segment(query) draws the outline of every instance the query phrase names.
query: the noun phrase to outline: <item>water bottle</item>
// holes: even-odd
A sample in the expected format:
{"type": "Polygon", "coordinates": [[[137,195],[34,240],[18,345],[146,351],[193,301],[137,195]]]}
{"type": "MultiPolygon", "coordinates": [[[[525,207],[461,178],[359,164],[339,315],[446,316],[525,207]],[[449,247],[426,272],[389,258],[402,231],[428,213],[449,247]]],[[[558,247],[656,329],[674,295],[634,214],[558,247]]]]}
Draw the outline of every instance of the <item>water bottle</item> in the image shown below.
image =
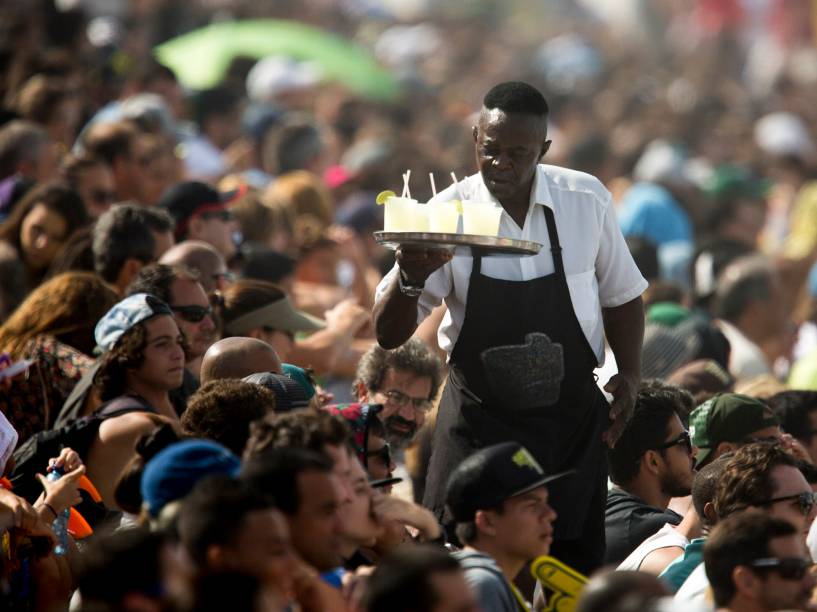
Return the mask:
{"type": "MultiPolygon", "coordinates": [[[[54,551],[56,555],[65,555],[68,547],[68,535],[67,526],[70,513],[70,509],[65,509],[56,517],[52,523],[52,529],[56,537],[56,544],[54,551]]],[[[56,481],[60,479],[64,473],[62,469],[53,467],[49,467],[46,477],[48,481],[56,481]]]]}

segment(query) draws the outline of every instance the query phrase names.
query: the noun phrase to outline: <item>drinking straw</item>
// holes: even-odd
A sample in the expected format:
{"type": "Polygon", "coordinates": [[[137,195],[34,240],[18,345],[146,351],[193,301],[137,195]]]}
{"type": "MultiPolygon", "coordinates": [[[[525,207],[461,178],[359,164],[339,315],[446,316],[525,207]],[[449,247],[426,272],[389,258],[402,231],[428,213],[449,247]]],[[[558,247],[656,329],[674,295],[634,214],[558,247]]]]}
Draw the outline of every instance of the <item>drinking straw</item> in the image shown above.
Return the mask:
{"type": "Polygon", "coordinates": [[[406,197],[411,198],[409,184],[410,177],[411,171],[409,168],[403,176],[404,180],[404,186],[403,190],[402,197],[406,197]]]}
{"type": "Polygon", "coordinates": [[[433,172],[430,172],[429,174],[432,191],[434,198],[437,195],[435,183],[433,172]]]}
{"type": "Polygon", "coordinates": [[[450,175],[454,183],[456,192],[460,201],[463,199],[459,188],[458,181],[458,180],[453,170],[450,174],[450,175]]]}

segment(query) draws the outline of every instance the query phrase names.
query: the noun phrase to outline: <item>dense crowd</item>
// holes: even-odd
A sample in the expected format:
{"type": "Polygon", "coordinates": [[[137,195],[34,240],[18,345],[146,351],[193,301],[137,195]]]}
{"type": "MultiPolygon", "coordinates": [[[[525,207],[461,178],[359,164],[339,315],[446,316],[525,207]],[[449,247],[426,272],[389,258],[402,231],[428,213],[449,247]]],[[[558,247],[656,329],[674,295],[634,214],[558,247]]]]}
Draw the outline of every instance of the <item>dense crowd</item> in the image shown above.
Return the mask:
{"type": "MultiPolygon", "coordinates": [[[[817,608],[817,112],[817,8],[807,0],[483,1],[304,0],[261,3],[236,0],[8,1],[0,9],[0,610],[236,610],[507,612],[557,606],[564,598],[582,612],[680,609],[754,611],[817,608]],[[584,487],[583,473],[553,473],[517,438],[482,448],[450,468],[441,489],[445,509],[423,504],[440,400],[463,312],[445,305],[468,278],[452,280],[436,301],[420,297],[421,322],[408,341],[386,350],[375,313],[398,273],[394,255],[371,235],[384,227],[378,192],[400,189],[405,170],[412,195],[425,202],[454,175],[455,190],[475,184],[474,145],[484,92],[509,78],[533,84],[549,105],[546,164],[596,176],[611,204],[611,220],[644,280],[645,328],[634,407],[615,442],[592,465],[607,470],[603,563],[563,545],[565,525],[587,530],[557,503],[560,490],[584,487]],[[211,88],[190,88],[188,73],[221,57],[193,57],[184,69],[163,64],[156,46],[208,24],[271,18],[301,22],[352,40],[383,67],[394,95],[359,92],[315,58],[235,53],[211,88]]],[[[600,349],[597,396],[619,369],[611,342],[600,349]]],[[[595,316],[580,286],[567,280],[580,328],[595,316]]],[[[565,253],[583,241],[559,226],[565,253]]],[[[514,404],[521,391],[510,379],[502,397],[514,404]]],[[[589,290],[611,286],[597,266],[589,290]]]]}

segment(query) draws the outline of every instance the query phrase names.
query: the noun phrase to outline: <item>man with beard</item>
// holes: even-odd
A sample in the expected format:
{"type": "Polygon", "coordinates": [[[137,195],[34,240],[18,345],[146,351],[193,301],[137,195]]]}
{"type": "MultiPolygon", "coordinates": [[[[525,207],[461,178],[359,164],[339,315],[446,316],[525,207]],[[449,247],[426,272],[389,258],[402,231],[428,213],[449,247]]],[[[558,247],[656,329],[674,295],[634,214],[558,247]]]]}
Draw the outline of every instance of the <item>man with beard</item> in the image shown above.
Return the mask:
{"type": "Polygon", "coordinates": [[[386,350],[377,345],[370,348],[360,360],[352,391],[361,403],[383,404],[383,410],[377,415],[385,425],[387,441],[397,449],[405,448],[412,440],[418,429],[422,426],[436,396],[441,382],[442,366],[439,360],[421,340],[411,339],[394,350],[386,350]]]}
{"type": "Polygon", "coordinates": [[[606,546],[605,564],[619,564],[641,543],[667,524],[678,525],[683,517],[668,509],[670,498],[690,495],[694,475],[691,442],[677,412],[682,403],[682,391],[671,387],[652,385],[641,389],[638,393],[632,419],[626,426],[616,447],[608,452],[611,479],[615,485],[608,493],[605,518],[606,546]]]}

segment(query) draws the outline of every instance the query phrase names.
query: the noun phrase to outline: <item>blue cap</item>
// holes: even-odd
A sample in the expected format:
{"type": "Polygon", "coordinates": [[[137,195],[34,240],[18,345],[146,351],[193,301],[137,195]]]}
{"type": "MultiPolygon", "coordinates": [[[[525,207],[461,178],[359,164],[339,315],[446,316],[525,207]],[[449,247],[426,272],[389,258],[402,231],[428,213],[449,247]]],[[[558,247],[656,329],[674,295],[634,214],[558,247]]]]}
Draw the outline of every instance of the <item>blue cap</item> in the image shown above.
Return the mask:
{"type": "Polygon", "coordinates": [[[160,452],[147,463],[141,478],[141,492],[143,503],[152,517],[156,517],[165,505],[186,496],[201,478],[214,474],[224,474],[235,478],[240,469],[240,459],[225,447],[213,441],[201,439],[189,439],[171,445],[160,452]]]}
{"type": "Polygon", "coordinates": [[[174,316],[170,307],[157,297],[144,293],[138,293],[127,297],[113,306],[97,323],[94,334],[97,345],[102,352],[106,352],[112,348],[123,334],[136,325],[155,316],[163,314],[174,316]]]}

